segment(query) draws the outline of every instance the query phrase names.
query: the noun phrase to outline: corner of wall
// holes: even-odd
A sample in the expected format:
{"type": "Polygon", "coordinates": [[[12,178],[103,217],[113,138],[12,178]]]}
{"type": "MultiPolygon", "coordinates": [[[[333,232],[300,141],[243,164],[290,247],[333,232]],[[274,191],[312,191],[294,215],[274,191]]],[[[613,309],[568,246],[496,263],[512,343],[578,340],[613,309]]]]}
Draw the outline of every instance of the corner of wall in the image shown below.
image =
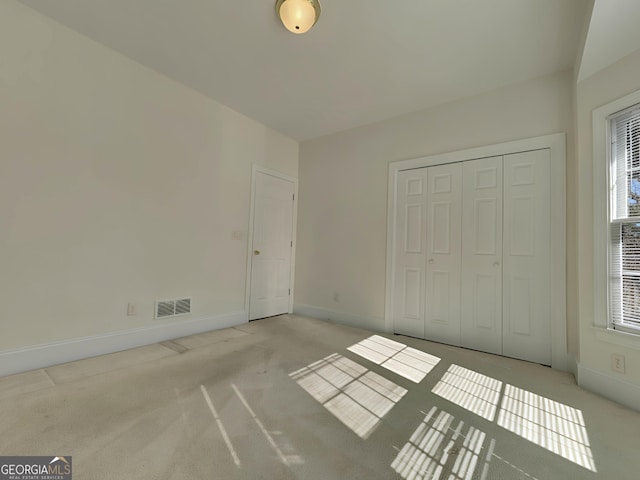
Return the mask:
{"type": "Polygon", "coordinates": [[[578,381],[578,368],[579,362],[575,354],[571,353],[568,353],[567,356],[566,371],[572,374],[576,380],[576,384],[578,381]]]}

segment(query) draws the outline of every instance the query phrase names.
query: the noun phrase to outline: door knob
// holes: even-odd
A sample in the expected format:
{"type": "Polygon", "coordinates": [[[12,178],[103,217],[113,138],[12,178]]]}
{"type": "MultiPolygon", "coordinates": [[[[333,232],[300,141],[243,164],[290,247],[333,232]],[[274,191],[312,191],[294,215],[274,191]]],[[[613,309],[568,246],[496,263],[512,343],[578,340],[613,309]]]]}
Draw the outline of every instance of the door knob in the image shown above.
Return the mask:
{"type": "Polygon", "coordinates": [[[429,259],[428,262],[429,264],[433,264],[434,263],[434,259],[429,259]]]}
{"type": "Polygon", "coordinates": [[[259,255],[260,253],[260,251],[258,250],[254,250],[254,255],[259,255]]]}
{"type": "Polygon", "coordinates": [[[500,262],[499,261],[495,261],[493,264],[494,267],[498,267],[500,264],[500,262]]]}

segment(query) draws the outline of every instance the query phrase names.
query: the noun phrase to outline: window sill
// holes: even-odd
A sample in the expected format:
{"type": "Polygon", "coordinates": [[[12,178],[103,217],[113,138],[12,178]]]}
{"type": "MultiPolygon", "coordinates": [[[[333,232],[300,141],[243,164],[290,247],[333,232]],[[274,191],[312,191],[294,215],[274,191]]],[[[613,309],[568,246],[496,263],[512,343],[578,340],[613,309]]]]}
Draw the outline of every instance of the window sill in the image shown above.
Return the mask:
{"type": "Polygon", "coordinates": [[[593,326],[592,329],[597,339],[608,343],[636,350],[640,350],[640,335],[628,333],[613,329],[593,326]]]}

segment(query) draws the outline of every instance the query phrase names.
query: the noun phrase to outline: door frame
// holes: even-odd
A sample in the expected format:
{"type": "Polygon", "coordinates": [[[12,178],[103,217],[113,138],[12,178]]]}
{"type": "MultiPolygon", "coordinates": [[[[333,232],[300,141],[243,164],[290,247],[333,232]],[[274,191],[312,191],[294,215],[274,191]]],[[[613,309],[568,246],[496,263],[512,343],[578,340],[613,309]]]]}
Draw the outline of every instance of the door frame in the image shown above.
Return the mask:
{"type": "Polygon", "coordinates": [[[563,132],[549,135],[440,154],[393,162],[389,163],[388,184],[387,236],[386,266],[385,329],[389,332],[393,332],[394,255],[396,238],[395,219],[397,174],[401,171],[457,162],[543,149],[550,149],[550,199],[552,204],[550,223],[550,294],[552,367],[564,371],[568,369],[566,299],[566,136],[563,132]]]}
{"type": "Polygon", "coordinates": [[[250,208],[247,243],[247,257],[245,295],[245,311],[247,320],[250,314],[251,277],[252,271],[254,220],[255,214],[255,204],[256,178],[258,174],[269,175],[284,180],[292,182],[294,187],[292,230],[292,240],[290,278],[290,291],[288,313],[293,313],[295,269],[295,261],[297,225],[298,185],[298,179],[261,165],[252,164],[251,187],[250,208]]]}

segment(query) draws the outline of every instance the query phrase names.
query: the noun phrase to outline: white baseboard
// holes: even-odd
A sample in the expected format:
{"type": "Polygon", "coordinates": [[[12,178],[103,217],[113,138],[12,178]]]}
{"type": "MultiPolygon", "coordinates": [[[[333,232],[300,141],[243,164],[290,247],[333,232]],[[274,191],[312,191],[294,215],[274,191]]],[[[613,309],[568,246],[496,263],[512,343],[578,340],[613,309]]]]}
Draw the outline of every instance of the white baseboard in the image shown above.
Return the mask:
{"type": "Polygon", "coordinates": [[[294,304],[293,309],[293,313],[303,316],[324,320],[328,320],[332,322],[376,332],[385,332],[385,322],[384,318],[363,316],[344,312],[337,311],[309,305],[299,304],[294,304]]]}
{"type": "Polygon", "coordinates": [[[13,374],[125,350],[208,331],[240,325],[248,321],[248,314],[244,312],[233,312],[226,314],[194,318],[175,322],[81,338],[77,338],[46,344],[36,345],[13,350],[0,351],[0,377],[13,374]]]}
{"type": "Polygon", "coordinates": [[[578,369],[577,382],[580,387],[600,395],[637,411],[640,411],[640,386],[625,381],[608,374],[585,367],[578,363],[578,369]]]}

